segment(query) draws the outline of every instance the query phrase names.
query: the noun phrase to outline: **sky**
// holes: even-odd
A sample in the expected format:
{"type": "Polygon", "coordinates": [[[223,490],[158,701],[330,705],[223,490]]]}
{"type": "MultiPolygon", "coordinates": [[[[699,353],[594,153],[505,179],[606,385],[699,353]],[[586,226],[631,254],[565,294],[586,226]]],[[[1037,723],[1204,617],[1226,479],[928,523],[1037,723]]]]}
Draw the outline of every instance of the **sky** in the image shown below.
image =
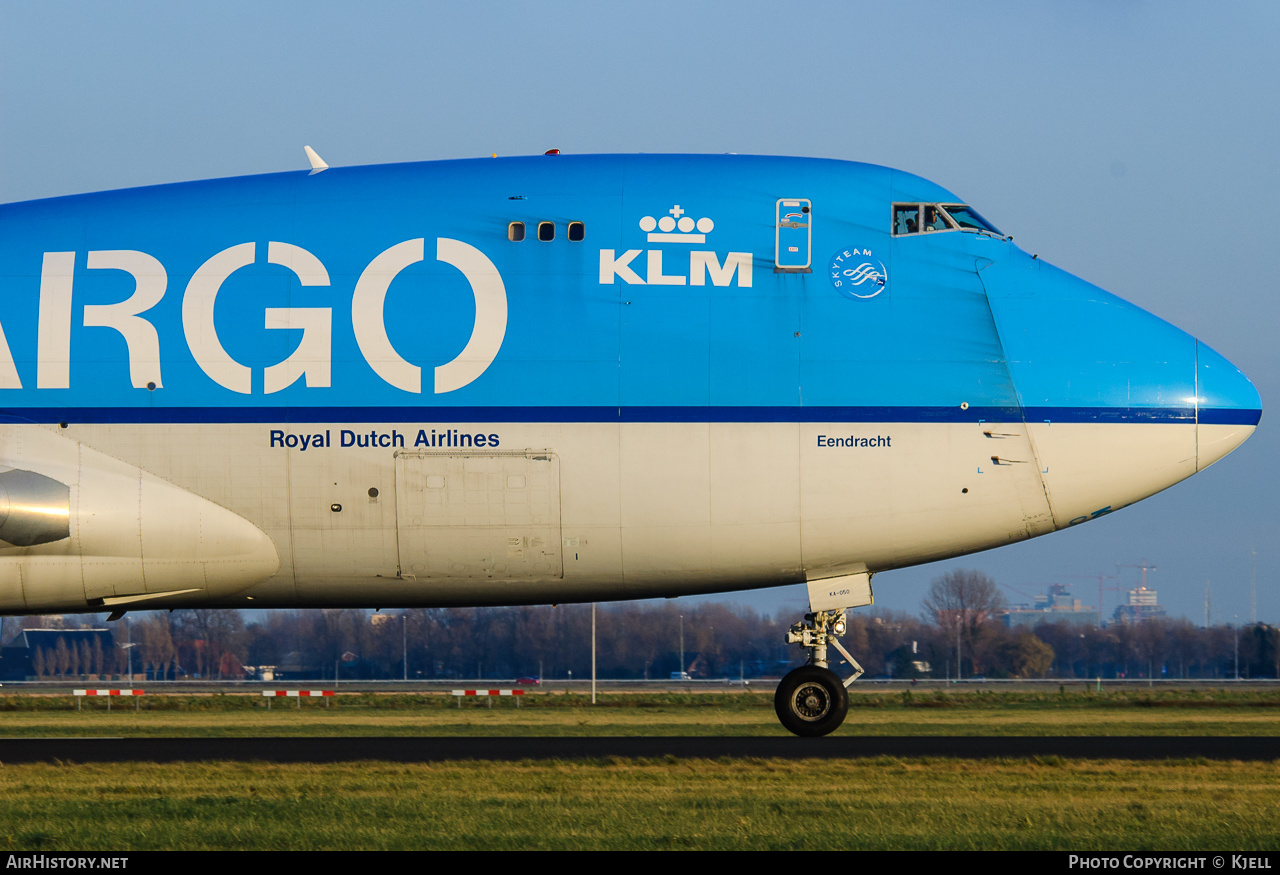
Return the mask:
{"type": "MultiPolygon", "coordinates": [[[[1251,620],[1250,575],[1256,573],[1256,619],[1280,623],[1277,431],[1267,410],[1280,384],[1274,229],[1266,218],[1280,193],[1275,144],[1280,141],[1280,4],[1269,2],[885,2],[369,2],[69,3],[0,1],[0,202],[159,183],[305,168],[308,143],[332,166],[544,152],[727,152],[815,156],[885,164],[925,176],[957,193],[1028,250],[1161,316],[1211,345],[1248,374],[1263,395],[1264,417],[1255,435],[1224,461],[1170,490],[1090,524],[982,554],[882,574],[875,579],[876,609],[917,614],[931,580],[956,567],[990,574],[1016,603],[1054,583],[1068,583],[1086,604],[1097,603],[1099,574],[1107,587],[1136,587],[1148,563],[1147,582],[1170,612],[1203,623],[1209,582],[1214,623],[1251,620]]],[[[719,598],[771,613],[805,611],[803,586],[719,598]]],[[[1103,605],[1109,614],[1119,593],[1106,591],[1103,605]]]]}

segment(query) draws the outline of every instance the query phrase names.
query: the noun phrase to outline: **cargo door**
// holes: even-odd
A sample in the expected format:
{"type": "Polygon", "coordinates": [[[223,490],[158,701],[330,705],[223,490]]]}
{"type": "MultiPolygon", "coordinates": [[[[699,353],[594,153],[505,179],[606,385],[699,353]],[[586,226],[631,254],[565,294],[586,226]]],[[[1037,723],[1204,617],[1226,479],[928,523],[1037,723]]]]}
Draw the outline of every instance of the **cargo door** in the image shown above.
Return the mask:
{"type": "Polygon", "coordinates": [[[534,451],[484,454],[398,453],[396,465],[398,553],[402,578],[546,579],[563,577],[558,457],[552,453],[534,451]]]}

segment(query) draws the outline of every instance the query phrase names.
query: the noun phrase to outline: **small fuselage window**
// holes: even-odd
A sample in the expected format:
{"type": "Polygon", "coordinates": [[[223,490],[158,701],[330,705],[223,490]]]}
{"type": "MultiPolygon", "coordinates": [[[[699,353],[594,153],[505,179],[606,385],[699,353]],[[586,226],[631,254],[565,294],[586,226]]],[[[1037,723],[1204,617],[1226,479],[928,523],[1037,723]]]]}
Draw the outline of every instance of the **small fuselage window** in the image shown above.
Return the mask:
{"type": "MultiPolygon", "coordinates": [[[[537,240],[548,242],[555,240],[555,223],[551,221],[542,221],[537,224],[537,240]]],[[[585,240],[585,224],[579,220],[567,224],[567,236],[570,241],[579,242],[585,240]]],[[[514,221],[508,224],[508,239],[513,242],[519,242],[524,240],[526,236],[526,227],[524,222],[514,221]]]]}

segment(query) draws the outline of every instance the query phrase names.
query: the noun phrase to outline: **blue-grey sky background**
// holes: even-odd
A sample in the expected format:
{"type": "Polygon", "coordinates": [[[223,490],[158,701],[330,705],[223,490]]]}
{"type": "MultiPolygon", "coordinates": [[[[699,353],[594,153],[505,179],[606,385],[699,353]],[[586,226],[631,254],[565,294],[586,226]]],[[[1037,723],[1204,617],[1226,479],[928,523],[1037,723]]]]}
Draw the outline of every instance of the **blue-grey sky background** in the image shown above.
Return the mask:
{"type": "MultiPolygon", "coordinates": [[[[1020,2],[875,4],[852,2],[369,2],[0,2],[0,202],[201,178],[305,168],[304,142],[333,166],[539,152],[728,152],[816,156],[881,163],[921,174],[956,192],[1032,252],[1173,322],[1218,349],[1254,380],[1267,408],[1280,386],[1274,209],[1280,181],[1280,4],[1269,2],[1020,2]]],[[[1206,583],[1211,580],[1214,622],[1250,619],[1251,551],[1256,550],[1257,618],[1279,622],[1276,412],[1267,412],[1254,438],[1213,468],[1147,501],[1076,529],[975,556],[883,574],[875,582],[878,608],[916,613],[930,581],[951,567],[977,568],[1008,586],[1034,593],[1052,582],[1070,583],[1087,605],[1097,602],[1097,574],[1120,576],[1105,585],[1135,586],[1141,572],[1117,564],[1154,563],[1148,581],[1172,613],[1202,622],[1206,583]]],[[[762,610],[804,610],[802,586],[727,597],[762,610]]]]}

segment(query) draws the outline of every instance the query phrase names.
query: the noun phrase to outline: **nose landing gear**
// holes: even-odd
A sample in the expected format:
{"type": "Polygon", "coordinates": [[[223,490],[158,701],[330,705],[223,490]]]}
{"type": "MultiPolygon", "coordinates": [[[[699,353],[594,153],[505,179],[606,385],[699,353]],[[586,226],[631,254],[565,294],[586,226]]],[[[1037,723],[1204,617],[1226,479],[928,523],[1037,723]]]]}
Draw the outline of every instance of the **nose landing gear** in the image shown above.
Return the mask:
{"type": "Polygon", "coordinates": [[[809,651],[809,663],[788,673],[779,684],[775,696],[775,710],[781,723],[794,734],[805,737],[818,737],[831,733],[843,723],[848,709],[847,687],[865,672],[836,638],[845,631],[846,619],[844,610],[826,610],[807,614],[802,622],[792,626],[787,635],[787,643],[799,643],[809,651]],[[856,671],[844,682],[828,668],[827,645],[835,647],[856,671]]]}

